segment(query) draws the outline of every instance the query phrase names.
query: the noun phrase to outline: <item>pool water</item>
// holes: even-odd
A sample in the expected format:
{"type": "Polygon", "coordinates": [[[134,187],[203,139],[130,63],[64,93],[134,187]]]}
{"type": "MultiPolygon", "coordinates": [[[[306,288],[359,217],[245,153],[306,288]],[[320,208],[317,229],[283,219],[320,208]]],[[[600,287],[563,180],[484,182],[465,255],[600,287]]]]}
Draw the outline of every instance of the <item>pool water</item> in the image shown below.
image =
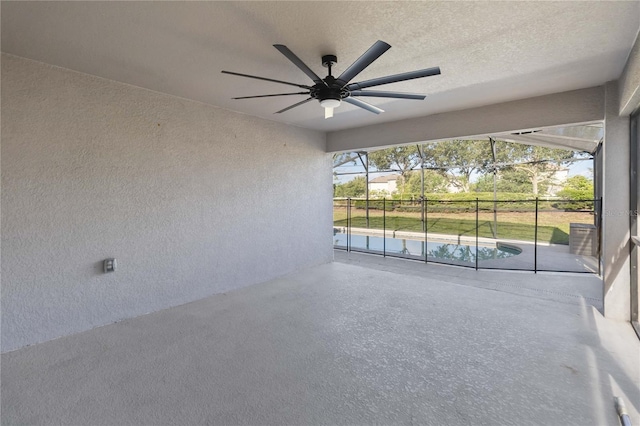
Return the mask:
{"type": "MultiPolygon", "coordinates": [[[[426,253],[428,258],[461,262],[476,263],[476,246],[452,243],[432,242],[426,242],[417,240],[390,238],[385,238],[374,236],[355,235],[351,234],[349,247],[353,250],[363,250],[377,252],[385,252],[389,254],[397,254],[424,258],[426,253]]],[[[519,250],[507,247],[498,247],[478,246],[477,253],[478,260],[504,259],[520,254],[519,250]]],[[[341,233],[334,233],[334,247],[347,247],[347,234],[341,233]]]]}

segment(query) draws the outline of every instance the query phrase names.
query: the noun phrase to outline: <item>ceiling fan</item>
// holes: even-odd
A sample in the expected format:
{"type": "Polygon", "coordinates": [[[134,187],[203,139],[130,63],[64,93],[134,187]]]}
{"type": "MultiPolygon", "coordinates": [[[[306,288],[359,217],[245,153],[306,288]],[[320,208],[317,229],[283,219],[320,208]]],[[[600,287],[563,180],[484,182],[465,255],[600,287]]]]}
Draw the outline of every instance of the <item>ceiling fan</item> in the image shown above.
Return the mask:
{"type": "Polygon", "coordinates": [[[341,74],[337,78],[331,75],[332,68],[337,62],[337,57],[333,55],[322,55],[322,65],[328,69],[328,75],[323,80],[316,74],[286,46],[278,44],[272,45],[308,76],[314,82],[313,86],[299,84],[257,76],[227,71],[222,71],[222,73],[274,82],[298,87],[307,90],[303,92],[273,94],[238,97],[232,99],[244,99],[296,95],[309,95],[307,99],[276,112],[282,113],[316,99],[325,110],[325,118],[333,117],[333,109],[340,106],[343,101],[377,114],[385,111],[355,97],[373,97],[424,100],[426,96],[419,94],[370,90],[362,90],[371,87],[441,74],[439,67],[435,67],[392,75],[354,83],[349,82],[391,47],[389,44],[379,40],[341,74]]]}

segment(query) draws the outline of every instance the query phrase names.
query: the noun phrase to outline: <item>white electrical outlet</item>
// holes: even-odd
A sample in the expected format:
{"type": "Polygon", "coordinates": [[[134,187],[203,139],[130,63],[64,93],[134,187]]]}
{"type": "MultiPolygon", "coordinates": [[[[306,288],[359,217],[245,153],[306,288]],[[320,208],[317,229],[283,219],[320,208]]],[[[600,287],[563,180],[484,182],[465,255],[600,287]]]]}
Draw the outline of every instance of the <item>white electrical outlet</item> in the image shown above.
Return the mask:
{"type": "Polygon", "coordinates": [[[104,273],[113,272],[116,270],[116,259],[114,258],[108,258],[110,259],[105,259],[103,264],[104,266],[104,273]]]}

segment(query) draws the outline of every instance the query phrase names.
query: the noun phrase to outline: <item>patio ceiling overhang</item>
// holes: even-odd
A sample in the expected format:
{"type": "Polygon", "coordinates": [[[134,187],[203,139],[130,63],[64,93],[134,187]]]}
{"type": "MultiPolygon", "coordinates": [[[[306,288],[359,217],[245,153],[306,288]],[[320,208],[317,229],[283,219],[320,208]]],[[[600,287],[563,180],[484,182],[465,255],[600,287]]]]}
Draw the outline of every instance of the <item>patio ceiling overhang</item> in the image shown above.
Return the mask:
{"type": "MultiPolygon", "coordinates": [[[[511,132],[498,133],[488,135],[481,137],[473,137],[474,140],[488,139],[490,137],[496,140],[504,141],[528,145],[540,146],[555,149],[561,149],[584,152],[594,154],[604,135],[604,128],[602,122],[591,122],[593,123],[565,126],[560,126],[511,132]]],[[[338,167],[351,162],[357,161],[360,155],[375,151],[383,148],[376,148],[344,153],[334,157],[334,168],[338,167]]]]}

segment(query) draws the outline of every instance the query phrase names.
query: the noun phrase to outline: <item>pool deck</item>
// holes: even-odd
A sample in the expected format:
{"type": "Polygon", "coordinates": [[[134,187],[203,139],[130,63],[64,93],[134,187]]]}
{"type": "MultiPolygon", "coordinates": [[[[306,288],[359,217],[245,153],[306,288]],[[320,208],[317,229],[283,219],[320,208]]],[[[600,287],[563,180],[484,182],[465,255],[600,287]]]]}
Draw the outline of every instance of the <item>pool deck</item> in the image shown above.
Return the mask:
{"type": "Polygon", "coordinates": [[[308,268],[281,278],[8,353],[2,354],[2,424],[135,425],[190,424],[279,425],[361,424],[434,425],[619,425],[612,397],[623,397],[634,425],[640,424],[640,343],[629,324],[604,319],[596,307],[600,283],[594,275],[483,271],[336,251],[336,262],[308,268]]]}

